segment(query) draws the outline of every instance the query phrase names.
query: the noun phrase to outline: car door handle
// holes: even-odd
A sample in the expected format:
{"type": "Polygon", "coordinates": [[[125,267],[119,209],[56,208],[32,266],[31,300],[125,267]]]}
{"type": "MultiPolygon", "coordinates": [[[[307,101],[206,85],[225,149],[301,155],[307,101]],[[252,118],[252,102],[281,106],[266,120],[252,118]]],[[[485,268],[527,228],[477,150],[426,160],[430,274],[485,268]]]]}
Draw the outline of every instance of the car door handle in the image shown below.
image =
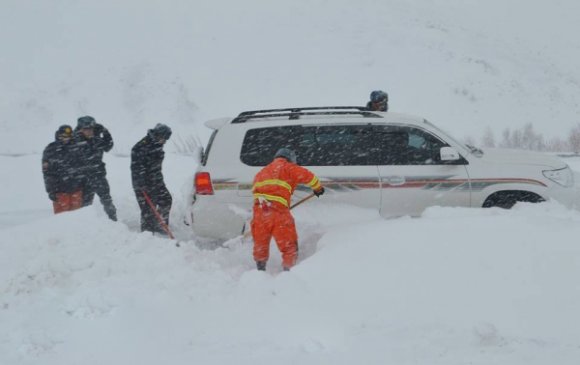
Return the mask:
{"type": "Polygon", "coordinates": [[[386,176],[381,179],[381,181],[392,186],[398,186],[402,185],[406,183],[406,180],[404,176],[386,176]]]}

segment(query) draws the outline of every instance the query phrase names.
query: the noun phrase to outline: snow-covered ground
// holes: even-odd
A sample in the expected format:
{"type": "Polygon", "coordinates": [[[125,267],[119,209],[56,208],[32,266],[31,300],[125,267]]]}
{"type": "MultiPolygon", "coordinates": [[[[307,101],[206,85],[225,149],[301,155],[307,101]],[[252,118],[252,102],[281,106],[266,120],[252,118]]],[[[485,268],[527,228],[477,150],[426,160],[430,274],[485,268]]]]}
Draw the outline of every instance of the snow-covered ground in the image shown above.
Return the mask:
{"type": "MultiPolygon", "coordinates": [[[[577,364],[580,358],[580,283],[580,245],[580,213],[555,203],[518,205],[514,210],[442,208],[431,208],[420,218],[380,219],[375,212],[347,206],[328,207],[313,202],[295,209],[300,238],[300,262],[290,273],[282,272],[280,256],[274,246],[267,274],[255,270],[251,255],[251,243],[238,238],[219,245],[197,239],[183,221],[186,197],[196,161],[192,158],[168,153],[164,171],[176,202],[170,225],[182,243],[178,249],[172,241],[138,232],[138,209],[131,189],[128,158],[106,155],[109,178],[120,221],[110,222],[99,204],[77,211],[53,216],[42,186],[39,155],[0,158],[1,165],[13,172],[2,182],[0,220],[0,364],[162,364],[262,364],[458,364],[577,364]]],[[[576,171],[580,171],[580,158],[567,160],[576,171]]]]}

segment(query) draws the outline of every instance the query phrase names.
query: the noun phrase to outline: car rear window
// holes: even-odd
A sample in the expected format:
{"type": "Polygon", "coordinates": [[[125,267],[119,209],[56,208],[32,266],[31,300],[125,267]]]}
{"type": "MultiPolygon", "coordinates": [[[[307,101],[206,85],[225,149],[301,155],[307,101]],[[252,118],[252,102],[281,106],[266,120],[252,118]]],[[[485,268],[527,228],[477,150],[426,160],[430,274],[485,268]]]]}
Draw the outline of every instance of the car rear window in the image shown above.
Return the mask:
{"type": "Polygon", "coordinates": [[[206,148],[202,153],[202,158],[201,162],[204,167],[206,165],[209,154],[210,151],[216,136],[218,132],[218,130],[214,130],[211,135],[208,143],[206,148]]]}

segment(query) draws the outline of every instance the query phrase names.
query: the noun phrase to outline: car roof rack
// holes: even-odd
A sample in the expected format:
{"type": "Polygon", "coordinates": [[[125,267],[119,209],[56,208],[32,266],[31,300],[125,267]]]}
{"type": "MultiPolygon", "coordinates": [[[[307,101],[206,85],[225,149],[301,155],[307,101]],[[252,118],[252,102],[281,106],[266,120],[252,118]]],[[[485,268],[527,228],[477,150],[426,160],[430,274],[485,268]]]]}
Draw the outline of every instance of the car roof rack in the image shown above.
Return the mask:
{"type": "Polygon", "coordinates": [[[359,115],[365,117],[371,117],[380,118],[381,116],[368,110],[366,107],[360,106],[327,106],[325,107],[302,107],[292,108],[270,109],[247,111],[240,113],[237,117],[233,119],[231,123],[244,123],[249,120],[254,119],[258,119],[274,117],[287,117],[291,120],[298,119],[302,116],[307,115],[359,115]]]}

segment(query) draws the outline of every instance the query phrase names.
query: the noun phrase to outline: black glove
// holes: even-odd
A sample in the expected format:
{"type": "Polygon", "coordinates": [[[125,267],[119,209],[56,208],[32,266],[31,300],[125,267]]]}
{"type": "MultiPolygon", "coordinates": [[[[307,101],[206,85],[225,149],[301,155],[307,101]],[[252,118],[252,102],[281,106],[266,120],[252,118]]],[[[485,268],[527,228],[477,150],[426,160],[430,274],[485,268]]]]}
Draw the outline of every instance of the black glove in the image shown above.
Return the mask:
{"type": "Polygon", "coordinates": [[[114,143],[113,142],[112,137],[108,129],[103,126],[99,124],[98,126],[100,127],[98,136],[100,137],[100,141],[99,147],[103,149],[104,152],[109,152],[112,148],[114,143]]]}
{"type": "Polygon", "coordinates": [[[95,136],[99,136],[106,130],[103,125],[97,123],[94,127],[94,134],[95,136]]]}
{"type": "Polygon", "coordinates": [[[49,194],[48,192],[49,199],[52,201],[56,201],[57,197],[56,199],[56,193],[54,192],[50,192],[49,194]]]}
{"type": "Polygon", "coordinates": [[[319,197],[324,194],[325,190],[324,187],[321,187],[320,189],[313,191],[313,194],[317,197],[319,197]]]}

